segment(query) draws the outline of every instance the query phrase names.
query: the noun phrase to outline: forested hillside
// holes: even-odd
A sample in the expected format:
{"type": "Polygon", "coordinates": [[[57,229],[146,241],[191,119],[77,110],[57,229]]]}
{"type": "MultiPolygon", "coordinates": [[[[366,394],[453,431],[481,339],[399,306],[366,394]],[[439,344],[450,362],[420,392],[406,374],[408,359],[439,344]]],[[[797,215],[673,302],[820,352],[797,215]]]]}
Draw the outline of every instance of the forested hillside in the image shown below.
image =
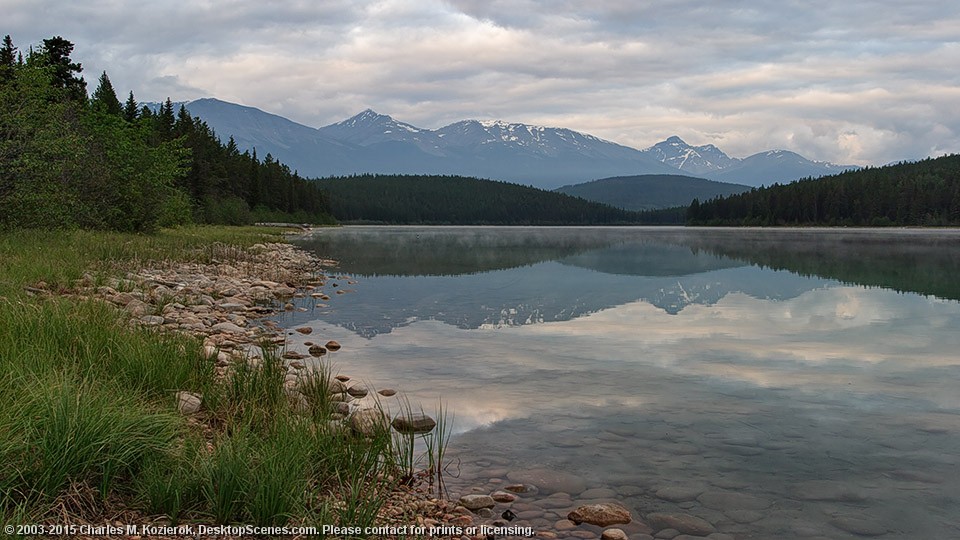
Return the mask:
{"type": "Polygon", "coordinates": [[[511,183],[452,176],[363,175],[319,180],[318,184],[329,194],[335,217],[341,221],[398,224],[456,224],[535,225],[640,223],[641,214],[569,196],[511,183]]]}
{"type": "Polygon", "coordinates": [[[695,200],[688,209],[688,225],[761,225],[898,226],[960,226],[960,155],[950,155],[938,158],[877,168],[868,168],[817,179],[808,179],[788,184],[755,189],[745,193],[703,202],[695,200]]]}
{"type": "Polygon", "coordinates": [[[689,205],[693,199],[707,200],[719,196],[735,194],[750,190],[749,186],[721,182],[681,175],[638,175],[606,178],[580,184],[564,186],[554,191],[630,210],[642,211],[689,205]]]}
{"type": "Polygon", "coordinates": [[[328,204],[322,192],[268,155],[262,162],[256,155],[239,151],[234,143],[222,144],[201,120],[192,118],[183,108],[175,112],[169,99],[157,114],[138,106],[132,91],[122,104],[104,71],[96,89],[89,98],[81,66],[70,59],[74,44],[60,37],[46,39],[40,45],[21,52],[7,35],[0,47],[0,229],[76,227],[130,231],[146,231],[187,222],[242,223],[261,218],[321,222],[330,220],[328,204]]]}

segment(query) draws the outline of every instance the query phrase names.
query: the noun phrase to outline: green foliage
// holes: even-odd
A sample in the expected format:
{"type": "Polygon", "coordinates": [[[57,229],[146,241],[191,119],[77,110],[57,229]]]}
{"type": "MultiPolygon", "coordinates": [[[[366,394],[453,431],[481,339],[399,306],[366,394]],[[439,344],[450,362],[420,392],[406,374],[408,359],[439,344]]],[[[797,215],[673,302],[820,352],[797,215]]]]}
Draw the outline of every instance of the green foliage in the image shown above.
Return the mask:
{"type": "Polygon", "coordinates": [[[580,184],[561,187],[554,191],[630,210],[642,211],[689,205],[694,198],[706,199],[749,191],[749,186],[720,182],[680,175],[638,175],[606,178],[580,184]]]}
{"type": "Polygon", "coordinates": [[[212,223],[252,224],[251,206],[264,206],[268,211],[304,215],[303,222],[330,223],[329,205],[323,192],[269,156],[262,163],[248,153],[239,154],[235,144],[224,146],[203,122],[192,118],[182,107],[178,115],[169,97],[155,115],[146,107],[140,110],[132,93],[122,106],[105,71],[88,105],[80,64],[69,59],[74,45],[61,37],[50,38],[22,64],[12,62],[16,49],[8,35],[0,49],[0,229],[47,228],[86,228],[153,233],[158,227],[182,225],[196,219],[212,223]]]}
{"type": "Polygon", "coordinates": [[[703,202],[695,200],[688,210],[688,223],[698,225],[752,225],[759,226],[782,225],[875,226],[960,226],[960,155],[950,155],[938,158],[877,168],[869,168],[817,179],[807,179],[784,185],[777,184],[738,195],[703,202]]]}
{"type": "Polygon", "coordinates": [[[622,224],[638,222],[640,214],[565,195],[516,184],[452,176],[364,175],[320,180],[318,184],[329,193],[335,217],[342,221],[406,224],[469,224],[512,225],[622,224]]]}

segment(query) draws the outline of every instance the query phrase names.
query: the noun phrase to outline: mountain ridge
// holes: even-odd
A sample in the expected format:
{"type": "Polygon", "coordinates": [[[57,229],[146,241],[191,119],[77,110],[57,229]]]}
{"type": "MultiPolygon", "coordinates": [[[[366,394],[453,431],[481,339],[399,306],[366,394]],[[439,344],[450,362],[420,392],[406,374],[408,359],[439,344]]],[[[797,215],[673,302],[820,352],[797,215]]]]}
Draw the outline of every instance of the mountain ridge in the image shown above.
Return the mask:
{"type": "Polygon", "coordinates": [[[461,120],[434,130],[414,126],[368,108],[345,120],[316,129],[258,109],[211,98],[204,98],[184,103],[191,115],[201,118],[222,137],[233,136],[240,148],[255,149],[262,156],[269,153],[305,176],[318,177],[358,174],[456,174],[501,180],[551,189],[601,178],[650,174],[698,176],[717,181],[755,186],[834,174],[854,167],[813,161],[787,150],[759,152],[745,158],[730,157],[714,145],[691,146],[676,135],[642,150],[565,128],[548,127],[497,120],[461,120]]]}

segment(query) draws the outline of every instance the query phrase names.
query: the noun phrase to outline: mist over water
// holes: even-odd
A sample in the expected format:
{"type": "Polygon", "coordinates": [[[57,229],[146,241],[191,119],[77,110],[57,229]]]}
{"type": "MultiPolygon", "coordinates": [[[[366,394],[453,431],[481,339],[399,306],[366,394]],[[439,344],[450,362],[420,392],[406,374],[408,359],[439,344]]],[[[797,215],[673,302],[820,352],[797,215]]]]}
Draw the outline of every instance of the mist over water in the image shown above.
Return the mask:
{"type": "Polygon", "coordinates": [[[317,334],[345,345],[332,359],[338,370],[378,387],[394,386],[429,411],[439,399],[454,413],[452,450],[460,477],[449,479],[452,495],[475,486],[495,486],[506,472],[544,466],[582,476],[590,488],[610,488],[638,519],[652,512],[683,512],[698,516],[738,538],[960,538],[960,307],[956,276],[960,274],[960,235],[953,231],[713,230],[626,228],[480,228],[348,227],[318,231],[301,244],[340,262],[337,294],[321,308],[304,299],[308,312],[284,314],[285,326],[312,325],[317,334]],[[691,497],[663,497],[664,488],[693,493],[691,497]]]}

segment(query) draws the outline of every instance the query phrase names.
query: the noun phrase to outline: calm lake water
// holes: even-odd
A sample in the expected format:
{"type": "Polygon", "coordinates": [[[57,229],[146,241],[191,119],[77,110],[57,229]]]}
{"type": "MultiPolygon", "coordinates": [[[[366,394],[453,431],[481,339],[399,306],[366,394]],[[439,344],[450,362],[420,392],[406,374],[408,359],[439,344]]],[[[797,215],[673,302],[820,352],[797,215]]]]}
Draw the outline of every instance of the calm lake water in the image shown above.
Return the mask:
{"type": "MultiPolygon", "coordinates": [[[[340,260],[338,287],[324,307],[302,298],[306,312],[283,315],[286,326],[312,325],[315,333],[297,340],[337,339],[345,347],[331,358],[337,370],[378,388],[395,387],[430,413],[440,399],[453,415],[452,466],[448,479],[452,497],[476,487],[488,492],[525,470],[543,467],[581,477],[586,496],[619,500],[639,519],[655,511],[696,515],[734,538],[960,538],[960,231],[742,230],[619,228],[486,228],[346,227],[317,231],[299,243],[322,256],[340,260]]],[[[528,519],[542,525],[561,519],[566,511],[548,511],[528,519]]]]}

